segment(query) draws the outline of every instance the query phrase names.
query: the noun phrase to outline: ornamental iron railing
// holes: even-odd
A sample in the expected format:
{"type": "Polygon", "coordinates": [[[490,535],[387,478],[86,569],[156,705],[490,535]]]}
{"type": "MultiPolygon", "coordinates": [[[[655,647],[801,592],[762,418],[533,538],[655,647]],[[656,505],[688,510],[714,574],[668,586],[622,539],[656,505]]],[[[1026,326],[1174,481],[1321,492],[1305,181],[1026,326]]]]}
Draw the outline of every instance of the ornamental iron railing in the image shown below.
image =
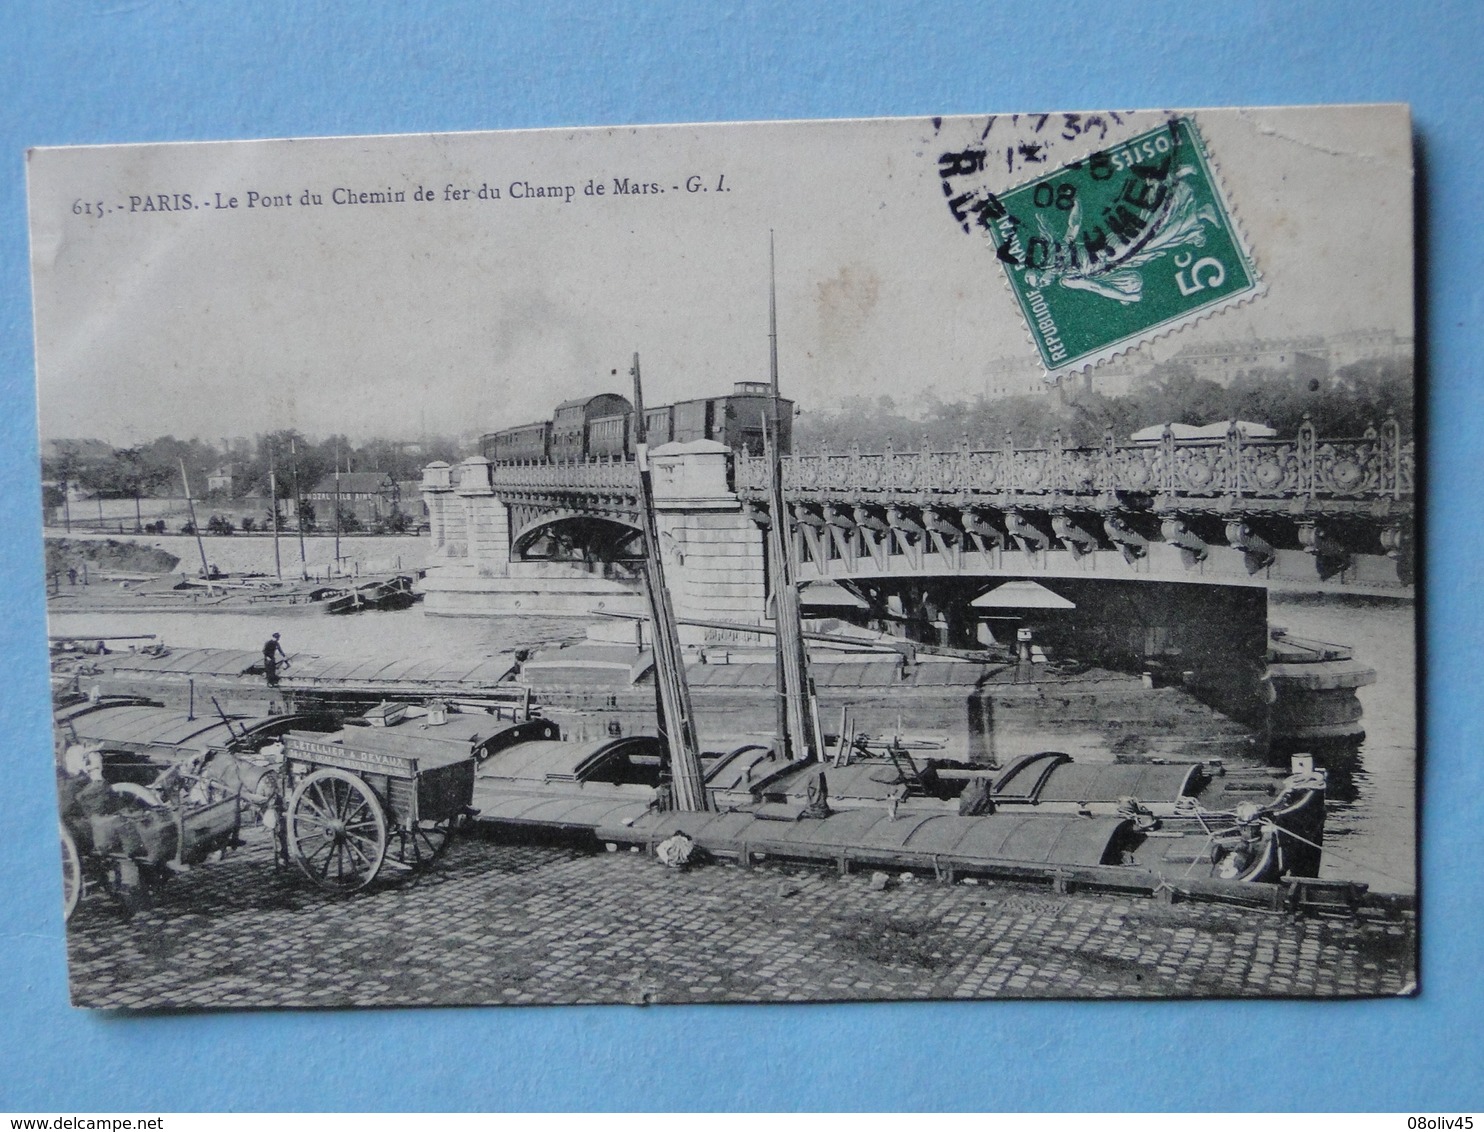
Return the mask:
{"type": "MultiPolygon", "coordinates": [[[[1090,501],[1144,495],[1189,503],[1237,501],[1264,503],[1337,501],[1410,506],[1415,494],[1416,460],[1414,441],[1402,439],[1394,418],[1356,438],[1322,439],[1306,417],[1295,438],[1252,438],[1236,427],[1216,438],[1177,438],[1170,428],[1148,443],[1116,444],[1110,434],[1099,447],[1068,447],[1057,434],[1046,447],[1017,447],[1009,435],[1000,449],[973,449],[966,440],[951,451],[904,451],[825,453],[784,456],[784,487],[789,499],[867,502],[941,497],[984,498],[1084,497],[1090,501]]],[[[596,460],[485,465],[494,493],[630,495],[638,490],[637,468],[632,461],[602,458],[596,460]]],[[[765,458],[736,453],[733,484],[738,495],[754,500],[767,496],[768,471],[765,458]]]]}
{"type": "Polygon", "coordinates": [[[637,466],[634,462],[602,458],[595,460],[505,464],[490,465],[490,486],[497,492],[539,492],[626,493],[637,492],[639,484],[637,466]]]}
{"type": "MultiPolygon", "coordinates": [[[[975,450],[966,441],[953,451],[896,452],[889,446],[880,454],[848,453],[801,454],[784,457],[784,487],[790,498],[870,498],[894,496],[1083,496],[1152,495],[1179,499],[1404,501],[1410,503],[1415,493],[1415,446],[1401,439],[1397,423],[1390,419],[1358,438],[1321,439],[1306,417],[1295,439],[1251,438],[1235,427],[1218,438],[1177,438],[1169,427],[1153,442],[1117,445],[1110,434],[1101,447],[1066,447],[1056,435],[1047,447],[1017,448],[1010,436],[1001,450],[975,450]]],[[[740,495],[750,497],[767,491],[767,464],[763,458],[737,455],[734,486],[740,495]]]]}

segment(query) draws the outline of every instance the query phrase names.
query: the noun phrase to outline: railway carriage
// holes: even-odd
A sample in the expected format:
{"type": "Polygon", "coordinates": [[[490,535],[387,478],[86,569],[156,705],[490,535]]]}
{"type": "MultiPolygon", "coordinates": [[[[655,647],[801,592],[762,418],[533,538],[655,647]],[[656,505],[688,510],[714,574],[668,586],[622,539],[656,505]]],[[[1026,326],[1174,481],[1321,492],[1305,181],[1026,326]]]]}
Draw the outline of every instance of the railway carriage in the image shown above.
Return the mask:
{"type": "MultiPolygon", "coordinates": [[[[765,423],[771,408],[771,385],[763,382],[738,382],[729,396],[711,399],[708,403],[706,439],[717,441],[736,451],[760,456],[763,452],[765,423]]],[[[793,402],[780,399],[779,416],[780,449],[786,453],[791,450],[793,402]]]]}
{"type": "Polygon", "coordinates": [[[586,456],[595,457],[624,458],[631,451],[630,422],[633,412],[627,407],[622,413],[592,418],[589,422],[586,456]]]}
{"type": "Polygon", "coordinates": [[[493,462],[503,463],[544,461],[549,458],[552,424],[549,420],[508,429],[487,435],[481,440],[481,454],[493,462]]]}
{"type": "MultiPolygon", "coordinates": [[[[583,459],[592,454],[592,426],[595,420],[610,420],[603,434],[601,443],[610,444],[613,439],[611,417],[626,417],[633,409],[628,399],[616,394],[599,394],[589,397],[567,401],[557,406],[552,419],[549,449],[549,459],[561,461],[583,459]]],[[[619,435],[619,449],[611,454],[617,455],[624,451],[624,437],[619,435]]]]}
{"type": "MultiPolygon", "coordinates": [[[[558,404],[551,420],[526,424],[482,436],[479,451],[493,463],[564,461],[595,458],[626,459],[634,456],[635,434],[632,404],[619,394],[601,394],[558,404]]],[[[645,409],[646,442],[652,447],[666,443],[706,439],[717,441],[736,451],[758,456],[763,451],[765,422],[771,409],[771,386],[764,382],[738,382],[730,394],[719,397],[694,399],[645,409]]],[[[793,401],[779,399],[780,449],[787,454],[791,449],[793,401]]]]}
{"type": "Polygon", "coordinates": [[[672,441],[674,437],[673,429],[674,405],[647,407],[645,411],[645,425],[646,443],[653,447],[672,441]]]}

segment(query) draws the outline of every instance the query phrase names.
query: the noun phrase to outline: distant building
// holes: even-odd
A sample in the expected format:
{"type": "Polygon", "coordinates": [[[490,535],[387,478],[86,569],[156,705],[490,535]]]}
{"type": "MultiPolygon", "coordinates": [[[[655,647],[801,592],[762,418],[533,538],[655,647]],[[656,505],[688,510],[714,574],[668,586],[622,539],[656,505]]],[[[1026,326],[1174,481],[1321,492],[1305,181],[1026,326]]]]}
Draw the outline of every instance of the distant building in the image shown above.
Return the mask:
{"type": "Polygon", "coordinates": [[[1336,371],[1357,361],[1408,358],[1415,347],[1413,338],[1399,336],[1393,331],[1366,330],[1282,340],[1249,340],[1217,342],[1187,347],[1170,358],[1170,362],[1189,365],[1198,376],[1225,384],[1241,374],[1257,370],[1287,371],[1299,377],[1326,380],[1336,371]]]}
{"type": "Polygon", "coordinates": [[[983,394],[986,400],[997,400],[1003,398],[1021,396],[1041,396],[1056,389],[1055,383],[1048,379],[1047,373],[1034,356],[993,359],[986,363],[984,370],[983,394]]]}
{"type": "Polygon", "coordinates": [[[1120,355],[1088,370],[1078,376],[1084,389],[1108,397],[1124,396],[1131,392],[1138,379],[1142,378],[1152,367],[1152,363],[1139,352],[1120,355]]]}
{"type": "Polygon", "coordinates": [[[399,508],[412,524],[419,525],[426,524],[429,520],[427,504],[422,494],[422,479],[398,481],[397,486],[399,497],[399,508]]]}
{"type": "Polygon", "coordinates": [[[400,509],[401,495],[399,487],[388,472],[343,472],[326,476],[304,497],[314,504],[320,528],[330,528],[334,522],[334,509],[337,497],[342,511],[353,516],[365,526],[383,523],[396,510],[400,509]]]}
{"type": "Polygon", "coordinates": [[[1076,388],[1109,396],[1120,396],[1129,392],[1137,379],[1150,369],[1151,362],[1136,354],[1130,357],[1120,356],[1059,380],[1051,380],[1035,357],[994,359],[985,366],[983,396],[988,400],[1019,396],[1042,396],[1063,389],[1069,392],[1076,388]]]}
{"type": "Polygon", "coordinates": [[[1328,376],[1330,365],[1324,341],[1317,337],[1285,340],[1258,340],[1221,341],[1198,345],[1187,346],[1169,359],[1171,363],[1189,366],[1197,376],[1224,384],[1242,374],[1258,370],[1290,371],[1301,377],[1324,378],[1328,376]]]}
{"type": "Polygon", "coordinates": [[[1383,360],[1411,358],[1416,343],[1412,337],[1400,337],[1393,331],[1381,331],[1371,330],[1332,335],[1325,339],[1324,348],[1332,370],[1337,370],[1358,361],[1367,360],[1383,360]]]}
{"type": "Polygon", "coordinates": [[[234,487],[234,468],[230,465],[224,465],[211,472],[207,478],[207,490],[209,494],[231,495],[234,487]]]}

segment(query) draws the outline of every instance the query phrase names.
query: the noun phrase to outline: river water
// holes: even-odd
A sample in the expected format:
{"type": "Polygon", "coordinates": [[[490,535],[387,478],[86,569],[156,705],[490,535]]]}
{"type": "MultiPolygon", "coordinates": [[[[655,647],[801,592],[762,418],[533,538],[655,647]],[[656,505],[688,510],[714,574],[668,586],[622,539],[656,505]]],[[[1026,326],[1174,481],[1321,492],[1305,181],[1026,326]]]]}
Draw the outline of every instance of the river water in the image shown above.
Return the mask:
{"type": "MultiPolygon", "coordinates": [[[[1411,604],[1330,597],[1272,597],[1269,624],[1286,627],[1293,635],[1351,646],[1357,659],[1377,670],[1377,683],[1360,690],[1366,736],[1357,748],[1323,753],[1332,783],[1324,862],[1326,876],[1364,881],[1377,891],[1416,892],[1416,681],[1414,608],[1411,604]]],[[[52,633],[90,635],[154,633],[173,646],[257,649],[271,631],[280,631],[289,655],[298,651],[332,657],[478,658],[547,643],[582,640],[587,619],[540,617],[440,617],[427,615],[420,605],[407,610],[346,617],[288,616],[264,613],[71,613],[51,617],[52,633]]],[[[228,569],[273,569],[270,540],[237,538],[207,540],[208,559],[228,569]]],[[[401,556],[408,567],[423,559],[425,539],[346,539],[341,554],[367,563],[401,556]]],[[[331,539],[312,539],[309,548],[310,563],[322,566],[334,556],[331,539]]],[[[1078,757],[1098,757],[1079,749],[1078,757]]]]}
{"type": "Polygon", "coordinates": [[[1332,781],[1323,870],[1325,876],[1366,881],[1374,890],[1415,893],[1417,869],[1417,687],[1415,606],[1410,603],[1328,597],[1269,599],[1269,626],[1284,626],[1294,635],[1351,646],[1357,659],[1377,671],[1376,683],[1357,691],[1364,710],[1365,739],[1352,751],[1328,753],[1324,759],[1332,781]]]}

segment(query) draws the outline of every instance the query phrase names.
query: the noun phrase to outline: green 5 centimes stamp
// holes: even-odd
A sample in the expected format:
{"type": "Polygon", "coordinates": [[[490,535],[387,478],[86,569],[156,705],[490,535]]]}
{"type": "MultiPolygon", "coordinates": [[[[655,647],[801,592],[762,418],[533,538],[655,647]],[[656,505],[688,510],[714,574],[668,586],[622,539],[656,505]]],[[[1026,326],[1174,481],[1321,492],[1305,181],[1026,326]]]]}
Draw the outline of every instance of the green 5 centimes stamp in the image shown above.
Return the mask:
{"type": "Polygon", "coordinates": [[[1263,284],[1224,199],[1194,121],[1180,116],[1154,129],[1097,152],[998,196],[986,195],[976,210],[981,225],[988,229],[1045,368],[1053,376],[1083,368],[1216,310],[1260,294],[1263,284]]]}

